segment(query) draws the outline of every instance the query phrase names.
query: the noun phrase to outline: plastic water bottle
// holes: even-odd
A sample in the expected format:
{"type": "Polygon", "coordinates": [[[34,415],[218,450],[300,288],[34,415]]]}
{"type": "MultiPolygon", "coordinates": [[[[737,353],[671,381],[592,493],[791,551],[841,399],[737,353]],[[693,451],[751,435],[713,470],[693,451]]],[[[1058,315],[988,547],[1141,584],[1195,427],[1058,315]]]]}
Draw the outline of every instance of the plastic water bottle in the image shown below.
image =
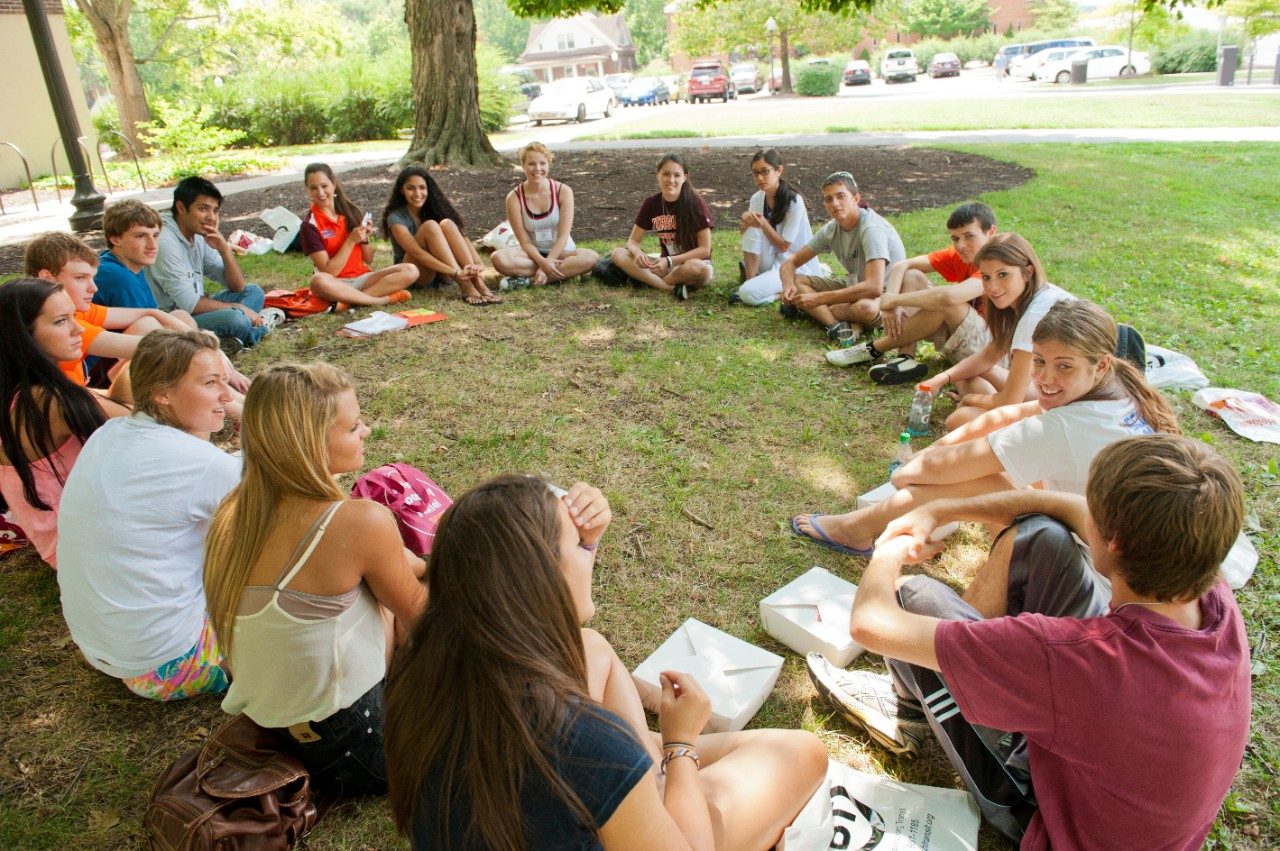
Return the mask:
{"type": "Polygon", "coordinates": [[[898,442],[895,448],[892,459],[889,465],[889,472],[890,476],[900,467],[910,461],[913,456],[913,452],[910,445],[911,434],[904,432],[899,435],[898,442]]]}
{"type": "Polygon", "coordinates": [[[924,436],[930,433],[930,420],[933,404],[933,393],[923,384],[919,384],[911,404],[907,432],[912,436],[924,436]]]}

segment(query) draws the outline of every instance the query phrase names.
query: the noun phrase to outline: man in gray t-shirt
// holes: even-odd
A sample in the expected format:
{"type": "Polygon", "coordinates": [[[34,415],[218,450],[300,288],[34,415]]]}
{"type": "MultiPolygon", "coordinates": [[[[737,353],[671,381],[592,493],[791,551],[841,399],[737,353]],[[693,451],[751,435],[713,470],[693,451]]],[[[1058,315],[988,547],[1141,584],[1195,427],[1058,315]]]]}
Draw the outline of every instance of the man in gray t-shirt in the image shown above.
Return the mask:
{"type": "Polygon", "coordinates": [[[864,329],[872,327],[879,321],[879,301],[889,267],[906,258],[903,242],[891,223],[870,209],[859,207],[860,195],[854,178],[847,172],[838,172],[828,177],[822,188],[824,206],[833,219],[819,229],[810,242],[782,264],[779,270],[783,285],[781,313],[797,317],[802,311],[824,326],[830,339],[844,347],[852,346],[864,329]],[[847,272],[847,276],[831,277],[796,275],[796,268],[827,251],[834,253],[847,272]]]}

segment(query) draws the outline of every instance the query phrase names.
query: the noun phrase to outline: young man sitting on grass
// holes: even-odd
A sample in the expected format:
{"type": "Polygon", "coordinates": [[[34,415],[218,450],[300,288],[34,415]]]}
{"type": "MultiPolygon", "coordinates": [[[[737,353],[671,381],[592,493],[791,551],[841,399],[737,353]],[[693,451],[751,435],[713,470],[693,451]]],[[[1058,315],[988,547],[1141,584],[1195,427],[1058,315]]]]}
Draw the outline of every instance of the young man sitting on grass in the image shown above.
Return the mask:
{"type": "Polygon", "coordinates": [[[1242,483],[1230,464],[1204,443],[1174,434],[1124,439],[1105,448],[1091,465],[1086,497],[1030,489],[931,503],[889,524],[862,578],[852,613],[851,636],[863,646],[885,656],[893,680],[867,671],[841,671],[815,653],[808,660],[815,684],[842,715],[895,753],[912,754],[931,728],[990,823],[1025,848],[1200,849],[1241,762],[1249,733],[1250,699],[1249,646],[1238,607],[1218,568],[1241,529],[1244,508],[1242,483]],[[928,576],[898,577],[903,563],[930,556],[929,535],[952,519],[1008,524],[963,598],[928,576]]]}
{"type": "MultiPolygon", "coordinates": [[[[877,383],[895,384],[919,381],[927,375],[927,367],[910,357],[917,342],[929,339],[953,365],[987,346],[991,335],[980,313],[984,289],[973,257],[996,232],[996,216],[990,206],[976,201],[956,208],[946,222],[952,244],[943,249],[897,262],[890,268],[880,306],[883,336],[848,349],[827,353],[827,361],[834,365],[874,364],[895,348],[903,356],[872,367],[871,376],[877,383]],[[927,274],[935,273],[952,286],[932,286],[927,274]]],[[[978,377],[964,382],[961,393],[989,393],[995,390],[978,377]]]]}
{"type": "Polygon", "coordinates": [[[780,314],[795,319],[803,312],[825,327],[829,339],[843,348],[853,346],[858,336],[879,321],[879,302],[889,267],[906,258],[903,243],[893,225],[872,210],[860,206],[861,197],[853,176],[847,172],[837,172],[827,177],[821,188],[824,205],[832,220],[823,225],[806,246],[800,248],[778,268],[783,287],[780,314]],[[796,274],[797,268],[827,251],[832,251],[848,273],[843,277],[824,277],[796,274]]]}
{"type": "MultiPolygon", "coordinates": [[[[109,308],[134,308],[159,309],[144,271],[156,262],[162,220],[158,212],[137,199],[125,199],[106,205],[102,225],[108,248],[98,254],[98,266],[94,279],[97,289],[92,302],[109,308]]],[[[190,314],[179,308],[167,312],[191,329],[198,327],[190,314]]]]}
{"type": "MultiPolygon", "coordinates": [[[[46,232],[27,244],[24,255],[25,275],[61,284],[73,303],[75,321],[83,328],[80,357],[73,361],[60,362],[59,367],[73,382],[81,386],[88,385],[85,357],[106,358],[127,361],[133,354],[141,337],[152,330],[167,327],[183,330],[187,327],[179,320],[153,308],[108,308],[91,302],[96,291],[95,276],[98,258],[94,250],[75,236],[60,232],[46,232]]],[[[108,377],[111,399],[130,400],[127,370],[116,366],[108,377]]]]}

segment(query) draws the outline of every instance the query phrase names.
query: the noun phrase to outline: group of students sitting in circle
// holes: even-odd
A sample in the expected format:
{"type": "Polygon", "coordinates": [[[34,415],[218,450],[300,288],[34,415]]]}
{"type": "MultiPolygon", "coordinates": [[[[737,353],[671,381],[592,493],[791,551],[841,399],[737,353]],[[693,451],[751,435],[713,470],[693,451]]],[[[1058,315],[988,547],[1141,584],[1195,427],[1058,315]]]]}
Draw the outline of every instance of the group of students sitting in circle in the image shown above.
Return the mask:
{"type": "MultiPolygon", "coordinates": [[[[252,338],[258,302],[216,233],[217,207],[205,186],[167,215],[196,273],[221,269],[231,297],[175,301],[174,309],[103,307],[93,291],[113,293],[146,283],[165,232],[136,205],[111,205],[101,258],[70,236],[44,235],[27,248],[27,276],[0,286],[0,391],[10,404],[0,420],[0,497],[56,573],[69,633],[89,665],[156,701],[225,692],[222,707],[276,731],[321,786],[345,794],[389,794],[394,820],[416,847],[771,848],[824,780],[828,758],[822,742],[808,731],[760,730],[704,735],[710,702],[695,679],[679,671],[663,672],[657,732],[651,731],[628,671],[604,637],[590,629],[593,566],[613,514],[602,491],[581,481],[566,490],[535,476],[502,475],[461,495],[440,521],[429,563],[404,547],[391,512],[373,502],[350,499],[335,478],[362,469],[367,427],[349,374],[326,363],[268,365],[249,380],[234,370],[215,335],[243,319],[252,338]],[[239,420],[241,454],[230,455],[211,441],[229,417],[239,420]],[[103,358],[104,388],[87,389],[85,356],[103,358]]],[[[884,335],[830,353],[863,352],[869,364],[895,349],[909,362],[915,342],[934,338],[953,365],[925,384],[959,388],[947,434],[892,474],[897,493],[870,509],[793,519],[796,533],[837,551],[869,558],[853,608],[852,637],[887,660],[891,677],[808,659],[812,679],[832,708],[895,754],[914,755],[932,730],[991,824],[1026,847],[1196,847],[1205,838],[1243,755],[1250,715],[1249,650],[1239,610],[1217,570],[1243,524],[1243,486],[1231,466],[1206,445],[1180,437],[1174,412],[1123,354],[1118,327],[1103,310],[1052,285],[1027,241],[996,230],[985,205],[966,204],[948,220],[952,247],[908,260],[890,224],[861,206],[852,176],[837,172],[822,188],[831,221],[809,239],[803,200],[781,180],[782,165],[764,151],[751,163],[760,189],[744,217],[743,302],[777,300],[826,324],[834,342],[881,323],[884,335]],[[938,552],[935,529],[955,519],[988,523],[995,533],[990,555],[963,596],[924,575],[901,579],[900,567],[938,552]],[[830,249],[850,274],[832,279],[811,264],[830,249]],[[930,287],[930,269],[957,284],[930,287]]],[[[478,258],[428,171],[409,169],[397,179],[384,226],[401,253],[390,270],[367,271],[369,234],[326,167],[307,176],[313,206],[301,236],[318,269],[312,285],[335,300],[387,299],[415,280],[451,277],[469,300],[495,298],[477,274],[478,258]]],[[[626,275],[657,289],[695,288],[711,280],[709,222],[677,157],[665,157],[627,245],[610,258],[626,275]],[[667,235],[657,261],[638,248],[650,226],[667,235]]],[[[494,264],[537,285],[580,274],[598,259],[569,240],[573,193],[548,179],[549,153],[522,156],[527,179],[507,200],[521,248],[495,253],[494,264]],[[554,227],[540,228],[533,209],[560,210],[554,227]]]]}

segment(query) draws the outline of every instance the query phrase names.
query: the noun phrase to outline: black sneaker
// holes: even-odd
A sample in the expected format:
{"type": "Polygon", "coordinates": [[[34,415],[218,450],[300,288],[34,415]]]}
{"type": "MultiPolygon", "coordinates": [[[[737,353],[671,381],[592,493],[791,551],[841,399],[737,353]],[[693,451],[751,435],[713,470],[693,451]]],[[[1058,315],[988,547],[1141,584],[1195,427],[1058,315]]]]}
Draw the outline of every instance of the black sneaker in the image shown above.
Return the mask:
{"type": "Polygon", "coordinates": [[[919,363],[912,358],[900,357],[872,367],[869,371],[869,376],[875,383],[883,385],[895,385],[911,383],[916,383],[924,379],[928,373],[928,366],[919,363]]]}
{"type": "Polygon", "coordinates": [[[744,303],[740,295],[735,291],[729,298],[729,303],[732,305],[738,305],[744,303]]]}
{"type": "Polygon", "coordinates": [[[865,731],[874,742],[898,756],[915,758],[931,731],[918,701],[897,695],[888,676],[861,670],[845,670],[834,667],[820,653],[809,653],[806,659],[811,679],[821,696],[850,724],[865,731]]]}
{"type": "Polygon", "coordinates": [[[783,302],[779,304],[779,314],[784,318],[793,320],[801,318],[804,314],[794,305],[783,302]]]}
{"type": "Polygon", "coordinates": [[[689,299],[689,291],[687,285],[683,284],[679,284],[674,287],[673,291],[673,295],[677,300],[686,301],[689,299]]]}

